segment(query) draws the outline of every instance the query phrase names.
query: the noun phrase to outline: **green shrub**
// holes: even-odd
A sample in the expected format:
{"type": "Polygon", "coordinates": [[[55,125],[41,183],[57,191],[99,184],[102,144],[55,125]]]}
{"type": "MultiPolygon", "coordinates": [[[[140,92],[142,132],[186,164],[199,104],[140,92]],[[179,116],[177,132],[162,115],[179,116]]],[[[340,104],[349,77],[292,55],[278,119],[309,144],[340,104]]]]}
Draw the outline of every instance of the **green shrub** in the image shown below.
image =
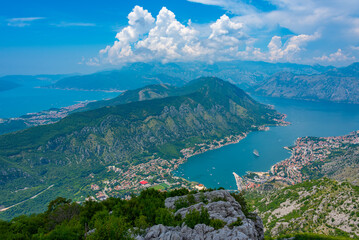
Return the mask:
{"type": "Polygon", "coordinates": [[[217,230],[223,228],[225,225],[227,223],[219,219],[211,219],[209,225],[210,226],[217,230]]]}
{"type": "Polygon", "coordinates": [[[230,228],[232,228],[236,226],[241,226],[243,223],[241,219],[241,218],[238,217],[236,221],[230,224],[229,225],[230,228]]]}
{"type": "Polygon", "coordinates": [[[179,198],[179,199],[175,201],[174,206],[175,204],[175,209],[176,211],[182,208],[185,208],[189,206],[188,200],[184,198],[179,198]]]}
{"type": "Polygon", "coordinates": [[[231,193],[232,197],[234,197],[237,202],[241,205],[242,209],[242,211],[246,217],[249,217],[250,215],[251,208],[247,202],[244,196],[245,194],[245,192],[243,191],[236,193],[231,193]]]}
{"type": "Polygon", "coordinates": [[[178,225],[175,223],[177,222],[173,213],[168,210],[169,209],[163,208],[159,208],[161,209],[156,210],[156,218],[155,220],[156,224],[161,224],[167,226],[174,226],[178,225]]]}
{"type": "Polygon", "coordinates": [[[202,203],[206,204],[208,203],[208,201],[203,192],[202,193],[201,191],[200,195],[199,199],[200,197],[200,202],[204,202],[202,203]]]}
{"type": "Polygon", "coordinates": [[[187,200],[189,205],[192,205],[196,204],[195,198],[193,194],[188,194],[187,196],[187,200]]]}
{"type": "Polygon", "coordinates": [[[122,217],[118,217],[111,215],[110,215],[104,219],[100,219],[95,222],[95,228],[96,228],[95,232],[89,235],[87,239],[91,240],[114,239],[120,239],[127,240],[132,239],[130,236],[129,232],[130,226],[126,220],[126,219],[122,217]]]}
{"type": "Polygon", "coordinates": [[[204,224],[209,225],[210,223],[210,217],[208,211],[208,210],[203,207],[202,206],[201,211],[199,211],[195,209],[192,210],[188,213],[186,215],[184,219],[185,224],[189,227],[193,229],[195,225],[200,224],[204,224]]]}

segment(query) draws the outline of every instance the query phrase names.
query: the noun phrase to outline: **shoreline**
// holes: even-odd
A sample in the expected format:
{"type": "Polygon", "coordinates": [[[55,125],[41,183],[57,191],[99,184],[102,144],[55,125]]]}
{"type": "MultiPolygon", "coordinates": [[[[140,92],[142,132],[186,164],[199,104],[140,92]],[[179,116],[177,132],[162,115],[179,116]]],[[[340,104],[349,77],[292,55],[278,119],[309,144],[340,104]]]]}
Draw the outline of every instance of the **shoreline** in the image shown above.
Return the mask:
{"type": "Polygon", "coordinates": [[[119,90],[115,89],[109,90],[97,89],[99,90],[91,89],[87,89],[71,88],[66,88],[54,87],[42,86],[38,86],[33,88],[53,89],[59,90],[74,91],[80,91],[95,92],[99,92],[116,93],[123,93],[127,91],[129,90],[119,90]]]}
{"type": "Polygon", "coordinates": [[[190,158],[197,155],[202,154],[208,151],[214,150],[227,146],[227,145],[236,144],[247,137],[249,133],[260,131],[269,131],[271,126],[272,127],[289,126],[291,123],[284,120],[288,117],[287,116],[286,114],[282,114],[282,118],[280,119],[274,119],[277,123],[273,125],[266,125],[256,126],[257,129],[250,131],[245,132],[237,135],[231,135],[224,138],[220,140],[214,140],[209,144],[202,143],[196,145],[202,147],[196,151],[192,151],[195,147],[186,148],[179,151],[185,156],[178,159],[176,159],[177,163],[175,168],[170,172],[172,176],[180,178],[180,179],[194,183],[194,182],[198,183],[200,183],[195,181],[191,181],[182,177],[174,175],[173,172],[179,168],[179,166],[187,162],[189,158],[190,158]],[[224,143],[223,143],[226,139],[228,141],[224,143]],[[213,144],[215,143],[219,145],[217,145],[213,144]]]}
{"type": "Polygon", "coordinates": [[[286,146],[285,149],[291,152],[291,156],[272,165],[269,171],[265,172],[253,172],[256,176],[252,178],[249,178],[249,174],[244,175],[243,177],[246,189],[251,188],[257,188],[263,184],[272,182],[274,180],[289,185],[293,185],[310,179],[311,175],[309,174],[305,174],[302,170],[303,168],[312,166],[313,163],[318,162],[322,162],[334,151],[340,149],[346,149],[345,144],[359,144],[359,130],[357,130],[345,135],[326,137],[312,137],[308,136],[297,138],[294,146],[286,146]]]}

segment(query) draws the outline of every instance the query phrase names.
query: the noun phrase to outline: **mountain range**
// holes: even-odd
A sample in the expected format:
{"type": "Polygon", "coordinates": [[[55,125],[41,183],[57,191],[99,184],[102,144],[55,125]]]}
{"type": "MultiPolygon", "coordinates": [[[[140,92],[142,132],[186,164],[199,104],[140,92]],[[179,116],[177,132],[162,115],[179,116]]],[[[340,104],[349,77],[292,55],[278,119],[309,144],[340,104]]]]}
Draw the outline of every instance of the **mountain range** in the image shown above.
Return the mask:
{"type": "Polygon", "coordinates": [[[202,62],[174,63],[170,63],[164,64],[155,62],[151,63],[135,63],[125,66],[118,70],[109,70],[86,75],[80,75],[64,78],[52,85],[47,86],[51,88],[68,89],[95,90],[103,90],[107,91],[114,90],[120,91],[138,88],[146,85],[163,83],[175,86],[180,86],[188,82],[193,79],[203,76],[215,76],[228,81],[241,87],[246,88],[260,82],[271,75],[281,71],[289,71],[300,74],[309,73],[307,74],[321,73],[333,67],[314,66],[285,63],[275,63],[240,61],[230,61],[228,62],[219,62],[211,64],[202,62]]]}
{"type": "Polygon", "coordinates": [[[359,63],[353,63],[352,65],[341,68],[335,68],[319,74],[297,74],[290,72],[283,72],[275,74],[264,81],[254,88],[254,93],[267,96],[316,101],[327,101],[358,104],[359,102],[359,63]]]}

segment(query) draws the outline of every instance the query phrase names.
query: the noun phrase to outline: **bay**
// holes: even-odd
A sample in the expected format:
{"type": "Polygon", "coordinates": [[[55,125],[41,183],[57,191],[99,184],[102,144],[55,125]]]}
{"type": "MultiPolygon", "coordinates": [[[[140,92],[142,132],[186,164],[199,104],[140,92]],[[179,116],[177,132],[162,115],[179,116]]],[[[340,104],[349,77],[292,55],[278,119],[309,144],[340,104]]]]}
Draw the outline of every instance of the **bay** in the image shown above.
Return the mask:
{"type": "Polygon", "coordinates": [[[285,159],[290,156],[290,152],[284,149],[284,147],[294,145],[295,141],[298,137],[311,136],[325,137],[326,136],[337,136],[344,135],[359,129],[359,105],[331,103],[329,102],[313,102],[294,100],[252,96],[257,100],[262,103],[274,105],[276,110],[287,115],[287,121],[291,122],[291,125],[283,127],[271,127],[269,131],[261,131],[249,133],[247,137],[238,143],[225,146],[221,148],[203,153],[190,158],[174,172],[175,175],[193,181],[199,182],[208,187],[214,188],[223,187],[227,189],[236,189],[233,171],[239,175],[243,175],[248,171],[268,171],[272,165],[285,159]],[[260,156],[256,157],[253,153],[254,149],[258,150],[260,156]]]}
{"type": "Polygon", "coordinates": [[[118,92],[86,91],[41,88],[28,85],[6,91],[0,92],[0,118],[9,118],[18,117],[30,113],[38,112],[52,108],[57,108],[69,106],[77,103],[83,101],[102,100],[116,97],[121,94],[118,92]]]}

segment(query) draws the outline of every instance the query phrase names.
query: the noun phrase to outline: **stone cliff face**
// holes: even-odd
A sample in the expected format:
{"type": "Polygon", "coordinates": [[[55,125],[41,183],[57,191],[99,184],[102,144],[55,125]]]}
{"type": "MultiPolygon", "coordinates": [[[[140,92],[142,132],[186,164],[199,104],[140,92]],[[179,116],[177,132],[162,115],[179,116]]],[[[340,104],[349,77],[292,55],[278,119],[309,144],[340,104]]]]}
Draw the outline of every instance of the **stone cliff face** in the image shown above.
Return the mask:
{"type": "MultiPolygon", "coordinates": [[[[175,215],[180,215],[184,218],[188,213],[194,210],[200,211],[202,209],[207,209],[211,219],[219,219],[225,223],[224,227],[216,230],[212,227],[204,224],[198,224],[191,228],[184,223],[181,226],[173,227],[158,225],[153,226],[147,230],[146,236],[138,236],[137,239],[142,240],[158,239],[169,240],[181,239],[185,240],[196,239],[222,239],[251,240],[264,239],[263,223],[260,217],[256,213],[251,213],[246,217],[242,210],[242,207],[231,195],[228,191],[222,190],[195,194],[194,197],[196,204],[191,206],[179,209],[175,213],[175,215]],[[233,224],[239,219],[241,220],[241,224],[233,224]],[[206,201],[202,202],[204,198],[206,201]]],[[[164,206],[170,209],[175,209],[176,202],[186,198],[186,196],[167,198],[164,206]]]]}

